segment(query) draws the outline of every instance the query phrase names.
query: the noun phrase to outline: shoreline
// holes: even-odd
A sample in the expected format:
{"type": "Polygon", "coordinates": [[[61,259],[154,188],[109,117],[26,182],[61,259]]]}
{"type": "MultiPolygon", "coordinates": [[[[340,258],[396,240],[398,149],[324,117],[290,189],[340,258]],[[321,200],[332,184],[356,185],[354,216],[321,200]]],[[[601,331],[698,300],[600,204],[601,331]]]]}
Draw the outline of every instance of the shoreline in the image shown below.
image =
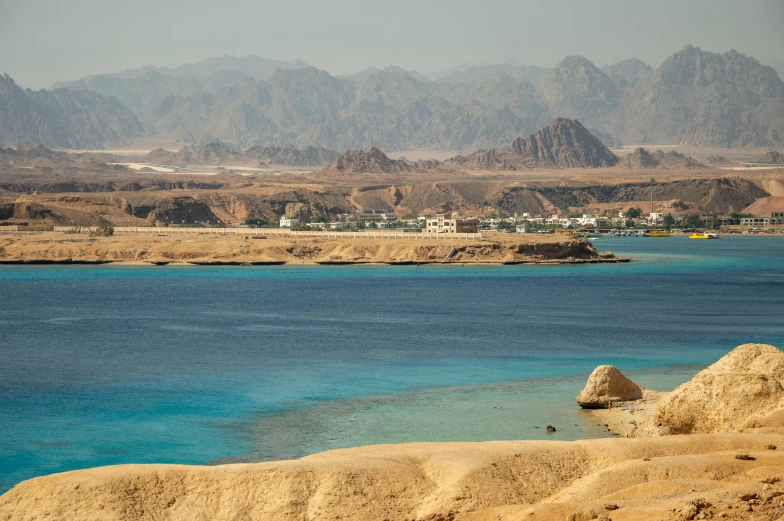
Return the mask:
{"type": "Polygon", "coordinates": [[[55,260],[47,259],[0,259],[0,266],[7,265],[23,265],[27,266],[40,265],[74,265],[91,266],[102,265],[125,266],[169,266],[180,267],[191,266],[195,267],[204,266],[235,266],[239,267],[270,266],[366,266],[374,267],[387,266],[413,266],[417,267],[440,266],[466,267],[471,266],[481,267],[500,266],[534,265],[538,266],[561,265],[574,265],[608,263],[623,263],[632,262],[632,257],[626,258],[557,260],[539,261],[490,262],[451,262],[429,261],[415,261],[365,262],[361,261],[315,262],[255,261],[213,261],[197,262],[151,261],[147,262],[106,260],[62,259],[55,260]]]}
{"type": "MultiPolygon", "coordinates": [[[[780,380],[784,353],[771,345],[743,344],[668,394],[644,389],[641,397],[628,402],[614,402],[611,409],[591,409],[591,417],[612,420],[636,415],[634,432],[611,437],[573,440],[505,440],[474,442],[425,442],[371,445],[329,450],[294,459],[252,463],[231,463],[215,465],[147,464],[120,464],[51,474],[23,481],[0,496],[0,518],[8,520],[56,519],[121,520],[167,519],[173,521],[201,518],[217,521],[264,519],[291,521],[306,519],[368,519],[441,521],[584,520],[619,521],[717,519],[780,519],[784,513],[784,452],[775,450],[784,444],[780,382],[773,400],[764,395],[754,415],[738,405],[749,402],[747,390],[761,380],[780,380]],[[712,413],[724,404],[730,415],[713,418],[712,413]]],[[[585,387],[605,392],[593,373],[585,387]]]]}
{"type": "Polygon", "coordinates": [[[294,460],[216,465],[130,464],[91,468],[38,477],[20,483],[0,497],[0,518],[11,520],[32,519],[139,520],[153,518],[175,520],[202,518],[220,521],[235,519],[366,519],[456,521],[591,519],[639,521],[649,519],[695,519],[694,512],[710,510],[712,515],[697,518],[748,519],[751,511],[761,519],[777,519],[782,509],[784,488],[778,480],[784,471],[784,453],[766,448],[783,444],[784,436],[776,433],[716,433],[647,438],[613,438],[570,441],[507,441],[410,443],[335,449],[294,460]],[[745,461],[734,457],[744,453],[745,461]]]}
{"type": "Polygon", "coordinates": [[[44,232],[33,235],[0,235],[0,265],[91,265],[108,264],[131,265],[258,266],[302,265],[336,266],[341,265],[401,266],[452,265],[466,266],[545,265],[572,265],[631,262],[631,258],[617,258],[611,253],[601,253],[587,240],[563,237],[496,234],[478,239],[406,238],[270,237],[252,241],[250,236],[179,236],[116,235],[105,237],[90,237],[54,232],[44,232]]]}

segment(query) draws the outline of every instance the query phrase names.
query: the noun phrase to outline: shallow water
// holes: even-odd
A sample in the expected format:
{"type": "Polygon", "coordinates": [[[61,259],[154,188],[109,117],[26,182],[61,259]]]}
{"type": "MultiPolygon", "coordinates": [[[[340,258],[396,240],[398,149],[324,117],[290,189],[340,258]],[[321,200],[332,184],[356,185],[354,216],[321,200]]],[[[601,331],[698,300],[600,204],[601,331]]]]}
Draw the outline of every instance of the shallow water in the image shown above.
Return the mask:
{"type": "Polygon", "coordinates": [[[596,241],[597,248],[636,258],[631,264],[570,266],[444,267],[215,267],[0,266],[0,492],[29,477],[78,468],[129,462],[199,463],[290,458],[336,447],[414,441],[545,438],[544,425],[557,425],[556,440],[605,435],[573,402],[593,366],[612,362],[647,387],[668,391],[741,342],[764,342],[784,346],[784,237],[724,237],[717,241],[691,241],[685,238],[603,238],[596,241]]]}

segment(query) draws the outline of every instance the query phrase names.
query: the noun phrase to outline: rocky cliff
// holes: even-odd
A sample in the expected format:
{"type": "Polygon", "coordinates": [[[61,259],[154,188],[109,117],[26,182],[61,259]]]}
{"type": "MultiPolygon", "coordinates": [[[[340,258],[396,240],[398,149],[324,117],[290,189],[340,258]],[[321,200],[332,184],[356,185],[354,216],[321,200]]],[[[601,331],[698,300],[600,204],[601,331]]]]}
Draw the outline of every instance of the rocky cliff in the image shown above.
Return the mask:
{"type": "Polygon", "coordinates": [[[651,419],[637,428],[631,435],[638,436],[727,432],[766,431],[784,429],[784,352],[773,346],[758,344],[746,344],[738,347],[663,398],[651,419]]]}

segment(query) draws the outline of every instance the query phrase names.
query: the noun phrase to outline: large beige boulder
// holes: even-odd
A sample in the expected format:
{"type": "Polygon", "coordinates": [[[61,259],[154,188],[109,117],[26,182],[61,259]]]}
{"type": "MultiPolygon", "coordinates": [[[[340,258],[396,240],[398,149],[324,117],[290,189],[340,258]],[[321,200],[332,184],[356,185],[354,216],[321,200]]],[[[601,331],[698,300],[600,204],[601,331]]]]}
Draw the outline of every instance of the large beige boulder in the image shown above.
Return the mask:
{"type": "Polygon", "coordinates": [[[596,368],[589,377],[585,387],[578,395],[576,399],[578,404],[583,408],[609,408],[613,403],[638,400],[643,397],[642,388],[637,384],[625,376],[615,367],[611,365],[601,365],[596,368]]]}
{"type": "Polygon", "coordinates": [[[676,434],[703,434],[723,432],[740,432],[754,430],[774,430],[782,428],[782,416],[781,411],[784,407],[784,388],[781,383],[784,376],[784,352],[773,346],[758,344],[746,344],[738,347],[663,398],[651,419],[637,427],[631,435],[637,437],[676,434]]]}

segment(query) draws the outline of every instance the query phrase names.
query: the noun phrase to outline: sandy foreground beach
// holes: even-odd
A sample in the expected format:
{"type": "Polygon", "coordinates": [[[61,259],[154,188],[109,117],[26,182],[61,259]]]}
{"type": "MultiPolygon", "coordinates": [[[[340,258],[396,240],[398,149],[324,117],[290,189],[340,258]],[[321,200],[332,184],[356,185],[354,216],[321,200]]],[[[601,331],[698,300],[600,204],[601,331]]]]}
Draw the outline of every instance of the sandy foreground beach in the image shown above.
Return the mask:
{"type": "Polygon", "coordinates": [[[226,235],[228,236],[180,235],[162,228],[154,234],[131,234],[106,237],[89,237],[85,234],[68,234],[56,232],[34,233],[0,233],[0,263],[34,263],[38,262],[83,263],[119,262],[149,264],[361,264],[495,264],[615,262],[624,260],[601,254],[586,240],[549,235],[541,236],[530,234],[492,234],[479,240],[461,239],[397,239],[294,237],[226,235]]]}
{"type": "MultiPolygon", "coordinates": [[[[639,421],[626,437],[573,441],[500,441],[473,443],[415,443],[334,450],[291,461],[213,466],[157,465],[124,465],[68,472],[26,480],[0,497],[0,519],[8,521],[41,519],[118,520],[429,520],[604,520],[781,519],[784,514],[784,393],[784,353],[772,346],[748,344],[737,348],[670,393],[650,394],[637,401],[634,413],[617,408],[597,412],[595,417],[617,422],[634,415],[639,421]]],[[[594,396],[603,392],[601,382],[593,390],[594,396]]]]}

